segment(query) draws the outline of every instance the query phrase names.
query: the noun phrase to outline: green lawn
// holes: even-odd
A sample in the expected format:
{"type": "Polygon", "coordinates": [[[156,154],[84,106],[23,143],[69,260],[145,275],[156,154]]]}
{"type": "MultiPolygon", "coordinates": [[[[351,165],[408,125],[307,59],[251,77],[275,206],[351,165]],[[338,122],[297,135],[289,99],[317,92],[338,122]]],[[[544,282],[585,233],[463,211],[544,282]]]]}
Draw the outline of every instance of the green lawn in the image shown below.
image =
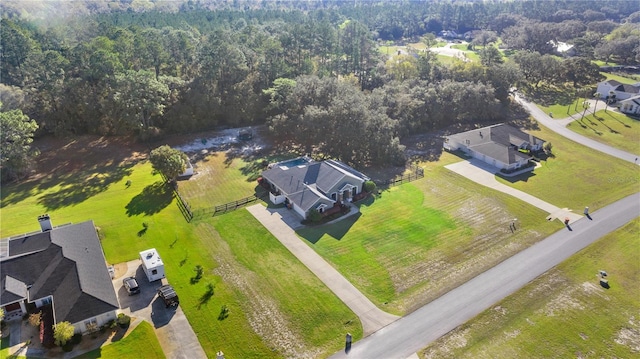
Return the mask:
{"type": "Polygon", "coordinates": [[[537,131],[528,129],[528,132],[552,144],[555,157],[550,158],[541,162],[541,167],[535,169],[532,175],[517,176],[509,179],[497,178],[501,182],[523,191],[557,206],[561,208],[568,208],[579,211],[587,205],[595,210],[638,191],[640,180],[638,165],[611,157],[568,140],[543,127],[537,131]]]}
{"type": "Polygon", "coordinates": [[[571,100],[573,102],[560,104],[558,103],[546,106],[539,104],[535,104],[547,114],[551,113],[551,117],[557,119],[561,119],[566,118],[570,116],[578,114],[579,115],[583,113],[584,109],[583,105],[585,101],[585,99],[581,97],[571,100]]]}
{"type": "Polygon", "coordinates": [[[599,111],[595,114],[590,114],[583,119],[572,122],[567,127],[577,133],[595,140],[631,153],[640,154],[640,121],[615,111],[599,111]]]}
{"type": "Polygon", "coordinates": [[[156,358],[166,358],[159,343],[153,328],[149,323],[143,321],[127,336],[119,341],[76,357],[80,359],[109,358],[130,359],[143,358],[153,359],[156,358]]]}
{"type": "MultiPolygon", "coordinates": [[[[560,228],[561,224],[545,221],[546,214],[516,199],[476,184],[443,168],[441,164],[427,166],[425,179],[385,190],[380,197],[369,199],[360,205],[361,215],[348,218],[333,224],[299,230],[298,234],[382,309],[397,314],[407,314],[444,293],[560,228]],[[514,217],[518,218],[520,230],[513,234],[508,225],[514,217]]],[[[454,159],[453,155],[443,153],[443,163],[454,159]]]]}
{"type": "MultiPolygon", "coordinates": [[[[7,337],[1,339],[0,344],[0,358],[15,359],[22,359],[27,357],[21,356],[9,356],[9,347],[10,339],[7,335],[7,337]]],[[[7,329],[8,331],[8,326],[7,329]]]]}
{"type": "Polygon", "coordinates": [[[248,162],[240,158],[230,158],[224,153],[215,153],[196,163],[198,174],[185,181],[179,181],[178,184],[180,193],[189,203],[193,209],[204,208],[210,208],[214,206],[223,204],[250,196],[256,193],[257,181],[256,169],[253,162],[248,162]]]}
{"type": "Polygon", "coordinates": [[[83,178],[108,176],[90,171],[75,173],[77,183],[30,182],[2,187],[2,207],[0,238],[37,230],[37,215],[49,213],[55,225],[92,219],[99,229],[107,262],[117,263],[137,258],[139,251],[154,247],[161,253],[166,266],[167,278],[179,293],[182,307],[208,356],[213,357],[220,349],[230,357],[253,358],[271,358],[300,355],[310,357],[335,352],[341,348],[344,332],[350,332],[358,339],[362,334],[360,323],[351,311],[256,222],[244,210],[191,224],[185,221],[171,195],[160,182],[159,176],[152,176],[150,163],[140,163],[127,169],[127,175],[119,177],[90,193],[82,186],[83,178]],[[286,263],[287,273],[267,268],[256,269],[254,262],[269,257],[268,264],[286,263]],[[196,264],[205,268],[204,277],[197,283],[191,284],[196,264]],[[214,225],[228,231],[233,243],[218,233],[214,225]],[[71,202],[59,193],[81,193],[71,202]],[[231,311],[228,317],[219,319],[223,304],[231,311]],[[241,245],[256,251],[249,253],[234,249],[241,245]],[[296,292],[294,284],[305,290],[296,292]],[[274,337],[273,332],[282,333],[282,337],[274,337]],[[213,296],[207,285],[213,285],[213,296]],[[149,228],[143,232],[143,223],[149,228]]]}
{"type": "Polygon", "coordinates": [[[438,340],[419,353],[420,358],[566,358],[574,357],[595,358],[638,358],[640,325],[638,314],[640,310],[640,265],[638,261],[638,239],[640,235],[640,220],[636,219],[618,230],[606,236],[540,277],[522,289],[438,340]],[[610,289],[600,287],[598,270],[607,270],[610,289]]]}

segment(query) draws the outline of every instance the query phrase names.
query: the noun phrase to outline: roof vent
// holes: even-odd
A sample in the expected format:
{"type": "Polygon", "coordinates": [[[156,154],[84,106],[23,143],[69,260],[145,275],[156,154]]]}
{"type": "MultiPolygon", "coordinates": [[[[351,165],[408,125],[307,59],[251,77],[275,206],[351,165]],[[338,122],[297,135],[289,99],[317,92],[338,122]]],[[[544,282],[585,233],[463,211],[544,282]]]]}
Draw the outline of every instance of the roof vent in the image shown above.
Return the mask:
{"type": "Polygon", "coordinates": [[[152,258],[154,254],[153,252],[149,252],[148,254],[147,252],[146,258],[148,259],[152,258]]]}

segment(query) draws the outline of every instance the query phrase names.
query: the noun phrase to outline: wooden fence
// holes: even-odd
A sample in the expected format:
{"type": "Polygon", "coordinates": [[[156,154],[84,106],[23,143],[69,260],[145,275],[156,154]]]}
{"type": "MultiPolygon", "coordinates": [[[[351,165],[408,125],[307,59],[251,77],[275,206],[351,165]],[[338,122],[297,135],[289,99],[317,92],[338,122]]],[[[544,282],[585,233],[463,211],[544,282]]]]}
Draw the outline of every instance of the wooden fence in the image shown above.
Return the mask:
{"type": "Polygon", "coordinates": [[[388,180],[378,181],[375,182],[378,187],[387,186],[394,186],[413,181],[417,180],[424,177],[424,168],[416,168],[415,172],[411,173],[398,177],[393,178],[388,180]]]}

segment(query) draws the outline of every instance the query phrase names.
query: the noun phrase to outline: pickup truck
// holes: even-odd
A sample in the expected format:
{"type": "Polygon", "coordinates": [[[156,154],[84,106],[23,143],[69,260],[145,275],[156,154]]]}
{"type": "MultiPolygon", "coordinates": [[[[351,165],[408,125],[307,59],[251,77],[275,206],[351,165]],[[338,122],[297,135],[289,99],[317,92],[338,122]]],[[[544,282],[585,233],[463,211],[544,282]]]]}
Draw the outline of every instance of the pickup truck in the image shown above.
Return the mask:
{"type": "Polygon", "coordinates": [[[158,296],[164,301],[166,308],[173,307],[177,307],[179,304],[179,299],[177,294],[171,285],[162,285],[158,290],[158,296]]]}

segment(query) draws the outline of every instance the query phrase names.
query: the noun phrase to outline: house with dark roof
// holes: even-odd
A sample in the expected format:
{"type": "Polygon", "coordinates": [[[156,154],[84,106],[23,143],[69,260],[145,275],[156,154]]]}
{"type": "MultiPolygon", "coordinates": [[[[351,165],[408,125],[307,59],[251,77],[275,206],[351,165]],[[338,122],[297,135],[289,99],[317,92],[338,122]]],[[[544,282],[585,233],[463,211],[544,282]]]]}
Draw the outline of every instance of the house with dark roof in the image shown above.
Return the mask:
{"type": "Polygon", "coordinates": [[[119,304],[107,267],[103,250],[94,225],[92,221],[53,227],[49,217],[45,215],[38,218],[42,231],[4,239],[0,259],[0,305],[7,315],[26,313],[31,306],[38,308],[50,306],[53,313],[52,325],[65,321],[72,323],[77,333],[83,333],[97,328],[111,320],[115,320],[119,304]]]}
{"type": "Polygon", "coordinates": [[[306,219],[310,211],[314,209],[322,213],[335,206],[339,206],[345,202],[351,202],[355,196],[363,191],[364,183],[370,178],[340,161],[328,160],[317,162],[305,157],[290,160],[270,165],[270,169],[263,172],[261,176],[270,189],[270,201],[275,204],[284,203],[302,217],[306,219]]]}
{"type": "Polygon", "coordinates": [[[460,150],[464,152],[468,155],[481,160],[497,168],[507,170],[514,170],[526,165],[531,157],[530,155],[521,151],[522,150],[535,152],[541,150],[544,143],[544,141],[532,135],[526,133],[512,126],[504,124],[499,124],[447,136],[444,139],[443,147],[450,151],[460,150]]]}
{"type": "Polygon", "coordinates": [[[612,98],[618,101],[628,99],[635,96],[640,95],[640,83],[632,84],[623,84],[615,80],[607,80],[599,83],[598,84],[596,93],[600,93],[601,99],[610,99],[612,98]]]}

